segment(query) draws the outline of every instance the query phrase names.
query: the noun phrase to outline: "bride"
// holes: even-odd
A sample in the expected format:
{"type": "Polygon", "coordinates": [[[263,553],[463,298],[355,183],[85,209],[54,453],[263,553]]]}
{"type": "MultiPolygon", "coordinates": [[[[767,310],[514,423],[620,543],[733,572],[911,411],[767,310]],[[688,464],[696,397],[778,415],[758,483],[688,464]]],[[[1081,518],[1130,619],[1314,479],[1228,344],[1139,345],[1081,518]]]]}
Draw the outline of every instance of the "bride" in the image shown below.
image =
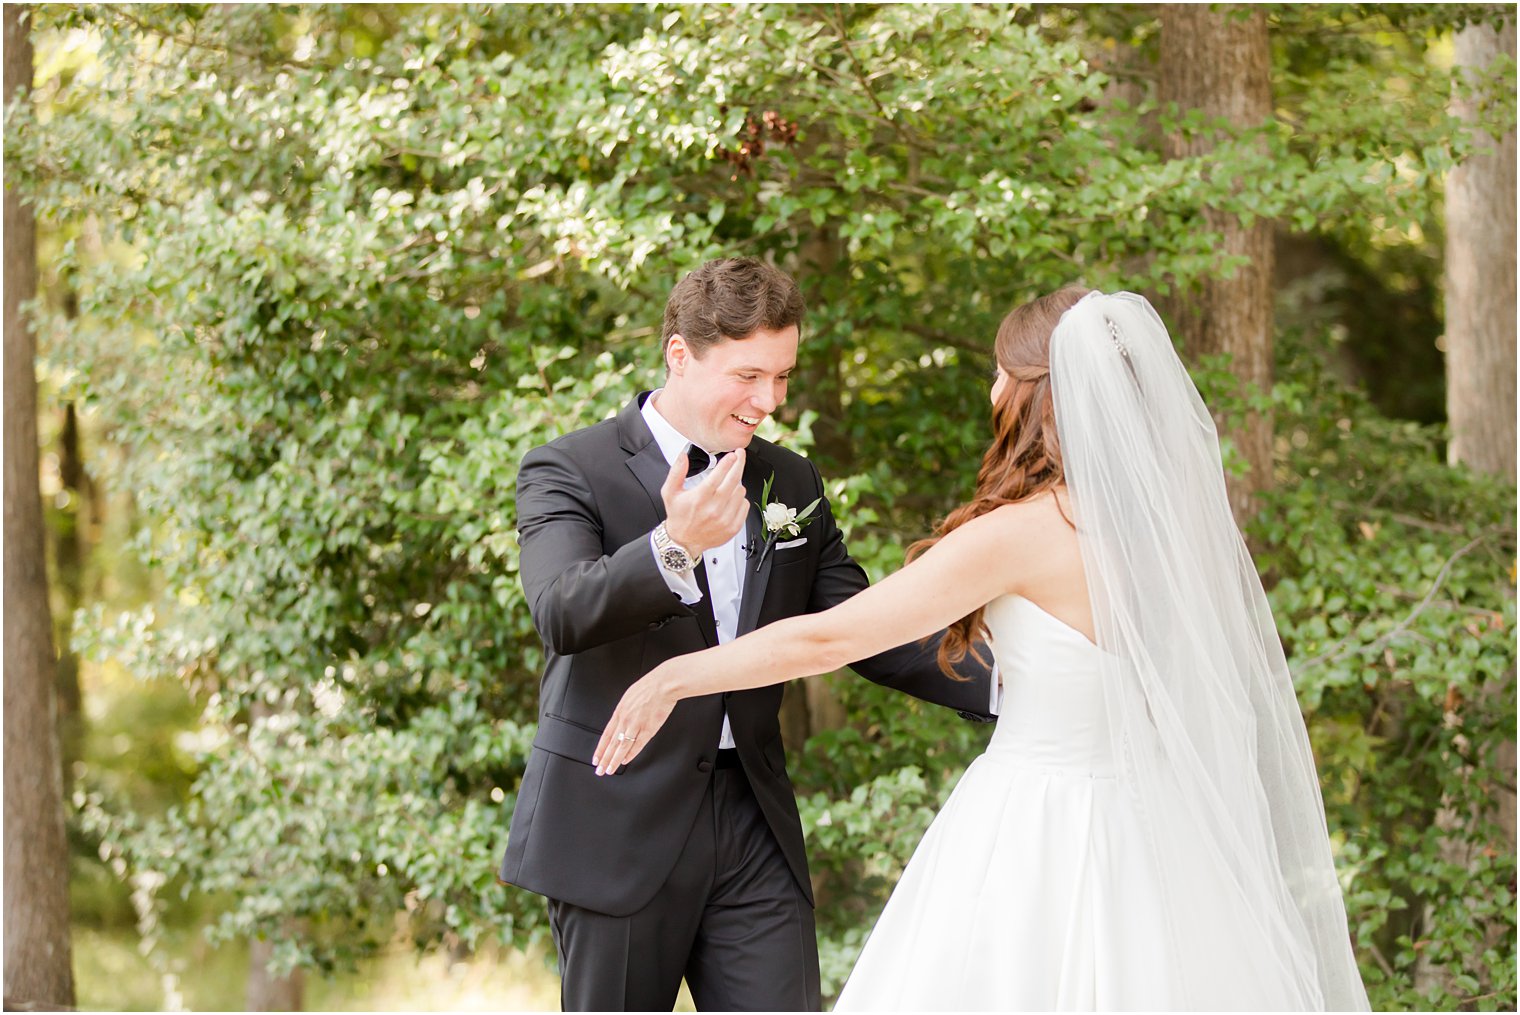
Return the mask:
{"type": "Polygon", "coordinates": [[[987,750],[968,768],[911,859],[842,992],[837,1009],[1164,1009],[1365,1010],[1369,1004],[1355,964],[1307,735],[1266,598],[1228,506],[1214,425],[1156,313],[1141,296],[1068,287],[1011,311],[997,332],[993,430],[972,501],[951,513],[902,570],[830,611],[771,624],[730,643],[664,663],[626,691],[592,759],[606,775],[635,760],[681,698],[771,684],[820,673],[950,626],[939,656],[946,673],[985,637],[1005,684],[1001,718],[987,750]]]}

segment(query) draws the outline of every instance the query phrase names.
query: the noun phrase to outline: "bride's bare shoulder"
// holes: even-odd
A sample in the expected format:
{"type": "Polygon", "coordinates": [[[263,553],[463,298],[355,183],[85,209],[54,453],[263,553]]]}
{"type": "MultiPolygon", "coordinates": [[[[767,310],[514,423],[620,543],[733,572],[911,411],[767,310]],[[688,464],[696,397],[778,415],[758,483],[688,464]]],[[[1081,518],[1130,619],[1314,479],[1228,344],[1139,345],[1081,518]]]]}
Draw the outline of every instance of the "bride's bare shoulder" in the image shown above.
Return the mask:
{"type": "Polygon", "coordinates": [[[1080,572],[1079,561],[1080,549],[1073,524],[1070,500],[1063,487],[1011,504],[1003,506],[988,514],[995,519],[1001,560],[1006,563],[1010,582],[1009,591],[1021,594],[1062,582],[1080,572]]]}
{"type": "Polygon", "coordinates": [[[1048,532],[1064,530],[1072,531],[1070,499],[1064,486],[1041,492],[1021,501],[1001,506],[988,513],[1008,536],[1033,536],[1048,532]]]}
{"type": "Polygon", "coordinates": [[[1051,528],[1051,518],[1057,516],[1053,501],[1041,494],[1034,498],[999,506],[968,521],[952,534],[954,543],[965,548],[965,552],[985,562],[987,554],[996,554],[999,560],[1015,564],[1040,541],[1051,528]]]}

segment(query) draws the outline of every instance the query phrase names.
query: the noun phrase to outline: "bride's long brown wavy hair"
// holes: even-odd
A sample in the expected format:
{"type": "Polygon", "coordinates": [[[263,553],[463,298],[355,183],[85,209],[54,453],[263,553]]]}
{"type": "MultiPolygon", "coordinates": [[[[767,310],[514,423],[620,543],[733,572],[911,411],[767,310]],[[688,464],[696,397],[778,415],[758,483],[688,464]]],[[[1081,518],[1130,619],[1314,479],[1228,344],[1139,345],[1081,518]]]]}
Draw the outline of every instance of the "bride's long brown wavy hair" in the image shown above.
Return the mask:
{"type": "MultiPolygon", "coordinates": [[[[1011,310],[998,328],[994,351],[996,362],[1009,379],[992,409],[992,441],[984,454],[972,500],[950,512],[934,529],[934,535],[911,545],[906,556],[909,562],[956,528],[999,507],[1032,498],[1063,483],[1064,477],[1050,385],[1050,338],[1061,316],[1091,290],[1083,286],[1069,285],[1011,310]]],[[[981,663],[986,661],[974,643],[985,630],[983,606],[949,626],[937,652],[940,667],[950,678],[965,680],[954,668],[969,653],[981,663]]]]}

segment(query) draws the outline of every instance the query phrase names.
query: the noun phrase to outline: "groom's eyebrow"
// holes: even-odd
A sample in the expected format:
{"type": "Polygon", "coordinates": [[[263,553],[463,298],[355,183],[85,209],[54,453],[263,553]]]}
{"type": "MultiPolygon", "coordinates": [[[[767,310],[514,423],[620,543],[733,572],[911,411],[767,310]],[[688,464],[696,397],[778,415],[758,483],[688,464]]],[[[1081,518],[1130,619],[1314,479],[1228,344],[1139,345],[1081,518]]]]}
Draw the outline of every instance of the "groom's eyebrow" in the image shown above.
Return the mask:
{"type": "MultiPolygon", "coordinates": [[[[733,372],[739,373],[744,372],[765,374],[773,372],[765,367],[754,365],[748,365],[740,363],[732,367],[733,372]]],[[[797,365],[794,363],[774,372],[780,374],[787,374],[793,372],[797,365]]]]}

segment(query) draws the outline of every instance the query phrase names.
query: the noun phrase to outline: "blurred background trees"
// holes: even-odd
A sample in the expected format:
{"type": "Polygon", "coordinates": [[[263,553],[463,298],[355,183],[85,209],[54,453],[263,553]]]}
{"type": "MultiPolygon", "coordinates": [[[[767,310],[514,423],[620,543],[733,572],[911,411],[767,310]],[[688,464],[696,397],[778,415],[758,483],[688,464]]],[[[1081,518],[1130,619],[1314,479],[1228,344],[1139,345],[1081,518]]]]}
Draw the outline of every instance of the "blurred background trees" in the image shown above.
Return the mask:
{"type": "MultiPolygon", "coordinates": [[[[1514,9],[1487,5],[1027,6],[229,6],[37,6],[35,91],[7,111],[6,187],[36,210],[42,491],[47,505],[75,915],[82,968],[103,945],[96,929],[126,925],[147,944],[161,1004],[320,1005],[325,979],[404,940],[452,955],[543,946],[543,904],[493,878],[534,723],[540,649],[516,578],[515,465],[528,448],[609,414],[657,380],[659,310],[678,275],[714,255],[766,255],[796,274],[810,302],[798,385],[771,434],[818,459],[853,553],[878,577],[970,487],[984,439],[991,335],[1011,305],[1072,280],[1163,300],[1193,373],[1224,425],[1239,518],[1259,553],[1314,741],[1361,961],[1376,1007],[1514,1007],[1514,9]],[[232,994],[195,976],[251,942],[252,979],[232,994]]],[[[841,674],[790,691],[785,722],[818,884],[825,990],[836,990],[916,839],[987,732],[841,674]]]]}

